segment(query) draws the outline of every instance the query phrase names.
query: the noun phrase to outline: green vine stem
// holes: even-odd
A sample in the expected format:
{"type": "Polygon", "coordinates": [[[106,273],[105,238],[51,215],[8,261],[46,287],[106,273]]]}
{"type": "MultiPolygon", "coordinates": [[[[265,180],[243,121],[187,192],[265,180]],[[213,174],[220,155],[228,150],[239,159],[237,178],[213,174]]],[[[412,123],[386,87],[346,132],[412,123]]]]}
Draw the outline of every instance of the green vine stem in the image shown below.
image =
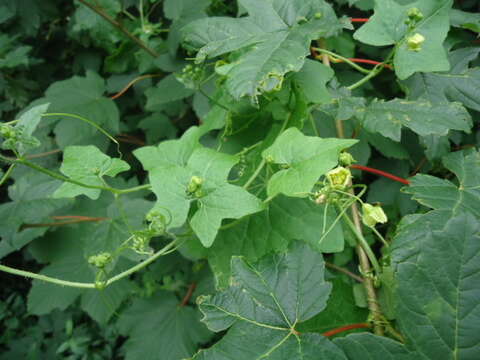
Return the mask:
{"type": "Polygon", "coordinates": [[[357,82],[347,87],[350,91],[351,91],[363,85],[373,78],[380,74],[384,69],[385,68],[385,64],[387,64],[393,56],[395,52],[395,47],[389,54],[384,62],[375,66],[365,77],[361,79],[357,82]]]}
{"type": "Polygon", "coordinates": [[[92,4],[85,0],[77,0],[82,4],[86,6],[103,18],[112,25],[124,34],[131,40],[153,57],[157,57],[160,55],[156,51],[150,48],[141,40],[127,30],[122,24],[111,17],[104,10],[97,6],[92,4]]]}
{"type": "Polygon", "coordinates": [[[77,119],[87,123],[103,134],[118,146],[119,145],[118,141],[96,123],[88,119],[81,116],[75,114],[63,113],[45,113],[40,116],[45,117],[68,117],[77,119]]]}
{"type": "Polygon", "coordinates": [[[375,255],[368,244],[362,233],[358,230],[356,226],[348,216],[343,212],[342,216],[344,220],[347,224],[357,239],[359,244],[367,255],[369,260],[374,268],[377,275],[381,273],[381,268],[375,255]]]}
{"type": "Polygon", "coordinates": [[[45,174],[53,178],[80,186],[86,188],[96,189],[108,191],[119,195],[124,194],[150,189],[152,185],[147,184],[134,187],[127,189],[118,189],[106,186],[101,186],[85,184],[81,182],[71,179],[60,174],[35,164],[25,159],[14,159],[10,158],[0,155],[0,160],[2,160],[13,165],[14,164],[21,164],[28,167],[45,174]]]}
{"type": "Polygon", "coordinates": [[[11,164],[3,176],[0,180],[0,186],[2,186],[8,179],[11,174],[11,173],[16,166],[16,164],[11,164]]]}
{"type": "MultiPolygon", "coordinates": [[[[44,275],[17,269],[0,264],[0,271],[16,275],[47,282],[63,286],[78,288],[95,289],[99,287],[99,284],[95,283],[89,283],[73,282],[51,277],[44,275]]],[[[147,259],[136,265],[117,275],[101,283],[101,289],[105,288],[113,283],[122,279],[144,268],[162,256],[176,250],[180,244],[177,239],[173,241],[147,259]]]]}
{"type": "Polygon", "coordinates": [[[369,74],[373,71],[362,67],[348,59],[342,56],[325,49],[313,47],[312,49],[320,53],[328,55],[335,59],[337,59],[341,60],[355,69],[365,74],[369,74]]]}

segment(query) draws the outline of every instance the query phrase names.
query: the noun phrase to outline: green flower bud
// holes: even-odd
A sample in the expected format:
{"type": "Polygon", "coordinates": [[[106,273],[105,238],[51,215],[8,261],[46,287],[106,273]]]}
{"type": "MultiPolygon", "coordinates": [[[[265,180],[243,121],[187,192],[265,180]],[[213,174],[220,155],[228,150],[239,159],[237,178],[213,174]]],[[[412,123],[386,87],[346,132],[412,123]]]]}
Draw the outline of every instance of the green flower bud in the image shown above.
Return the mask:
{"type": "Polygon", "coordinates": [[[362,205],[362,220],[365,225],[369,227],[373,227],[374,226],[378,223],[386,223],[388,220],[386,215],[383,210],[379,205],[374,205],[376,206],[366,203],[362,205]]]}
{"type": "Polygon", "coordinates": [[[323,15],[322,12],[318,12],[314,14],[314,18],[317,19],[321,19],[323,15]]]}
{"type": "Polygon", "coordinates": [[[100,269],[102,269],[106,267],[113,259],[111,254],[107,252],[106,252],[91,256],[88,259],[88,263],[100,269]]]}
{"type": "Polygon", "coordinates": [[[201,188],[202,184],[204,183],[204,179],[200,177],[196,176],[192,176],[189,183],[187,187],[187,192],[190,194],[194,193],[201,188]]]}
{"type": "Polygon", "coordinates": [[[416,33],[408,38],[407,39],[407,46],[410,51],[412,51],[419,52],[422,48],[421,46],[425,40],[425,37],[418,33],[416,33]]]}
{"type": "Polygon", "coordinates": [[[356,162],[356,161],[350,153],[346,152],[342,152],[341,154],[340,152],[339,161],[340,165],[344,166],[348,166],[352,165],[352,163],[356,162]]]}
{"type": "Polygon", "coordinates": [[[268,163],[274,163],[274,159],[273,156],[269,155],[267,157],[266,155],[265,161],[268,163]]]}
{"type": "Polygon", "coordinates": [[[0,135],[5,138],[7,139],[12,138],[16,136],[16,132],[14,128],[12,126],[8,125],[1,125],[0,128],[0,135]]]}
{"type": "Polygon", "coordinates": [[[422,20],[424,17],[423,13],[417,8],[410,8],[407,12],[407,16],[411,19],[417,22],[422,20]]]}
{"type": "Polygon", "coordinates": [[[340,166],[330,171],[326,174],[326,176],[328,180],[333,187],[341,189],[345,188],[349,184],[352,177],[349,169],[340,166]]]}

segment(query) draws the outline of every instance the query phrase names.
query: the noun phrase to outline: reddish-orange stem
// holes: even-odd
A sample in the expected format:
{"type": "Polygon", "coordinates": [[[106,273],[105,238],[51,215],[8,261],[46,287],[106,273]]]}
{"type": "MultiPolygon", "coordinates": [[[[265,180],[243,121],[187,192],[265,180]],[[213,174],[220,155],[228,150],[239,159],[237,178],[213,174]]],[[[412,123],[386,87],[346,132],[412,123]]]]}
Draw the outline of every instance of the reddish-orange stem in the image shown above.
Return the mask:
{"type": "Polygon", "coordinates": [[[404,184],[409,186],[410,182],[409,180],[408,180],[380,170],[365,166],[359,165],[350,165],[351,168],[360,170],[376,174],[390,179],[404,184]]]}
{"type": "Polygon", "coordinates": [[[376,65],[382,65],[387,68],[392,70],[392,66],[388,64],[384,64],[384,63],[373,60],[357,58],[349,58],[349,60],[355,63],[362,63],[376,65]]]}
{"type": "Polygon", "coordinates": [[[188,289],[186,294],[182,300],[180,304],[181,307],[186,306],[189,302],[193,293],[196,288],[197,284],[195,283],[191,283],[188,289]]]}
{"type": "Polygon", "coordinates": [[[108,218],[104,217],[95,217],[81,216],[67,215],[65,216],[52,216],[52,218],[56,220],[75,219],[81,221],[91,221],[91,222],[108,220],[108,218]]]}
{"type": "Polygon", "coordinates": [[[369,18],[351,18],[351,22],[354,23],[365,23],[369,21],[369,18]]]}
{"type": "Polygon", "coordinates": [[[162,76],[159,74],[148,74],[150,75],[146,75],[140,76],[134,79],[127,84],[121,91],[114,95],[110,97],[112,100],[116,99],[120,97],[126,92],[128,91],[130,87],[131,87],[137,82],[145,79],[157,77],[162,76]]]}
{"type": "Polygon", "coordinates": [[[350,330],[354,329],[367,328],[371,328],[371,325],[367,323],[357,323],[359,324],[354,324],[348,325],[335,329],[323,333],[323,336],[328,337],[344,332],[350,330]]]}

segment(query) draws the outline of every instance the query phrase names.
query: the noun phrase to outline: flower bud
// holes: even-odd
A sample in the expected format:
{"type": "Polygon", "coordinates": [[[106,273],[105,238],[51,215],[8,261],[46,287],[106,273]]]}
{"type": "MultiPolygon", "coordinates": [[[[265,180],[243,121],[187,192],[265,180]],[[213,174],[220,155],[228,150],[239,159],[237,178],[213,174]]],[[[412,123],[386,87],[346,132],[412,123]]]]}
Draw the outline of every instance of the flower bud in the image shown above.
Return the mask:
{"type": "Polygon", "coordinates": [[[112,256],[109,252],[106,252],[91,256],[88,259],[88,263],[100,269],[102,269],[109,264],[112,260],[112,256]]]}
{"type": "Polygon", "coordinates": [[[339,161],[340,165],[344,166],[348,166],[352,165],[352,163],[356,162],[356,161],[350,153],[346,152],[342,152],[341,154],[340,152],[339,161]]]}
{"type": "Polygon", "coordinates": [[[381,206],[377,205],[373,205],[366,203],[362,205],[362,220],[365,225],[369,227],[373,227],[374,226],[378,223],[386,223],[388,219],[381,206]]]}
{"type": "Polygon", "coordinates": [[[417,8],[410,8],[407,12],[407,16],[411,19],[417,22],[422,20],[424,17],[423,13],[417,8]]]}
{"type": "Polygon", "coordinates": [[[407,39],[407,46],[410,51],[412,51],[419,52],[422,48],[422,46],[421,46],[425,40],[425,37],[422,35],[418,33],[416,33],[408,38],[407,39]]]}

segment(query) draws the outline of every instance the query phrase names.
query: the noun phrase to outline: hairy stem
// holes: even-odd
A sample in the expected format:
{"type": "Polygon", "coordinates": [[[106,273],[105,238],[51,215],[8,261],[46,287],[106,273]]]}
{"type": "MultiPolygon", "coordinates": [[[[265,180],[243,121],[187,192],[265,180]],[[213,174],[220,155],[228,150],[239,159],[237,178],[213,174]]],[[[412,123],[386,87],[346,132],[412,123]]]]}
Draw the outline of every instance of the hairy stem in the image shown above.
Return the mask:
{"type": "Polygon", "coordinates": [[[141,40],[130,32],[119,22],[114,19],[109,15],[101,8],[92,4],[85,0],[77,0],[81,3],[89,8],[103,18],[108,22],[115,27],[124,34],[131,40],[153,57],[158,57],[159,55],[157,52],[150,48],[141,40]]]}

